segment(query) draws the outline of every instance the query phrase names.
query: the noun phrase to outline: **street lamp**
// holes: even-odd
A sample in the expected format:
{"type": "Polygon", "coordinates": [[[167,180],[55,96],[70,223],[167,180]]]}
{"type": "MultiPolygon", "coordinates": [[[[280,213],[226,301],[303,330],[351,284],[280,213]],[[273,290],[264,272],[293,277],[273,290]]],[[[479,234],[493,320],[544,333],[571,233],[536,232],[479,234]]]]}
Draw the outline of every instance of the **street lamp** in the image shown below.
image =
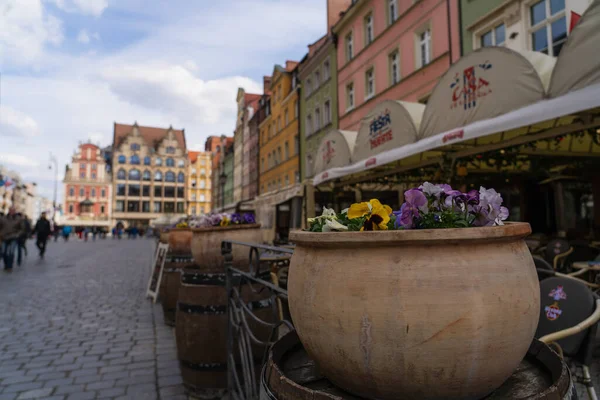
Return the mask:
{"type": "Polygon", "coordinates": [[[58,173],[58,162],[56,157],[51,153],[50,154],[50,163],[48,167],[51,171],[53,165],[54,166],[55,174],[54,188],[53,197],[53,210],[52,221],[56,223],[55,214],[56,216],[57,200],[57,195],[58,173]]]}
{"type": "Polygon", "coordinates": [[[219,178],[219,182],[221,186],[221,212],[223,211],[224,207],[224,188],[226,183],[227,177],[227,176],[224,172],[220,174],[219,178]]]}

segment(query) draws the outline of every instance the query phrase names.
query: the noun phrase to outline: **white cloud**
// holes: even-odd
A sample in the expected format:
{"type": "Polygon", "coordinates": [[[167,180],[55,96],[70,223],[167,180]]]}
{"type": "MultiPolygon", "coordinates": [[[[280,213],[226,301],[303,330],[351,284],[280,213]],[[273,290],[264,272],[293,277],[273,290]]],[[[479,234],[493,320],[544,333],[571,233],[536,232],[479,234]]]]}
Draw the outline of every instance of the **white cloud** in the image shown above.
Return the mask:
{"type": "Polygon", "coordinates": [[[57,46],[61,44],[64,38],[63,34],[62,23],[59,19],[45,11],[41,0],[4,0],[0,5],[0,60],[18,65],[31,62],[39,58],[42,54],[46,44],[57,46]]]}
{"type": "Polygon", "coordinates": [[[1,105],[0,108],[0,136],[19,136],[28,137],[37,136],[39,133],[39,127],[35,120],[28,115],[5,105],[1,105]]]}
{"type": "Polygon", "coordinates": [[[90,41],[91,40],[89,35],[85,29],[81,29],[77,36],[77,40],[79,43],[88,44],[90,41]]]}
{"type": "Polygon", "coordinates": [[[39,163],[33,159],[24,156],[19,154],[15,154],[7,153],[4,154],[0,153],[0,162],[9,166],[16,167],[38,167],[39,163]]]}
{"type": "Polygon", "coordinates": [[[107,139],[107,135],[106,135],[102,133],[89,133],[88,138],[91,142],[95,144],[106,145],[107,139]]]}
{"type": "Polygon", "coordinates": [[[108,0],[53,0],[54,4],[61,9],[67,12],[74,13],[80,13],[85,15],[100,16],[108,6],[108,0]]]}

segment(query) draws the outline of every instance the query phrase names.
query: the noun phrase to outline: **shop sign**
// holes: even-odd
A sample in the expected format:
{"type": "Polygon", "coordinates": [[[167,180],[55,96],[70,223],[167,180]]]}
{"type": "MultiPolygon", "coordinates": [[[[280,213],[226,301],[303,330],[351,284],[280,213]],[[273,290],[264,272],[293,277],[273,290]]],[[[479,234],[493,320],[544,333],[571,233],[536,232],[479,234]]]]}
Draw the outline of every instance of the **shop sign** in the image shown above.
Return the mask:
{"type": "Polygon", "coordinates": [[[387,109],[373,119],[369,125],[369,134],[370,148],[373,149],[383,144],[392,140],[393,138],[391,123],[391,118],[389,109],[387,109]]]}
{"type": "Polygon", "coordinates": [[[373,157],[369,159],[365,162],[365,167],[369,167],[377,164],[377,160],[376,157],[373,157]]]}
{"type": "Polygon", "coordinates": [[[554,321],[559,318],[562,313],[562,311],[559,307],[557,302],[556,302],[549,306],[546,306],[545,309],[546,318],[551,321],[554,321]]]}
{"type": "Polygon", "coordinates": [[[335,155],[335,147],[332,145],[335,145],[335,141],[331,140],[327,140],[329,141],[326,141],[325,146],[323,149],[322,154],[323,161],[325,165],[329,165],[329,164],[335,155]]]}
{"type": "Polygon", "coordinates": [[[458,71],[449,87],[452,89],[452,99],[450,109],[462,108],[465,110],[476,107],[478,102],[492,92],[489,80],[484,78],[486,71],[492,70],[492,64],[487,61],[481,64],[471,66],[463,70],[462,76],[458,71]]]}
{"type": "Polygon", "coordinates": [[[464,136],[464,130],[460,129],[461,130],[451,132],[445,135],[444,136],[442,140],[444,144],[449,141],[457,139],[462,139],[464,136]]]}

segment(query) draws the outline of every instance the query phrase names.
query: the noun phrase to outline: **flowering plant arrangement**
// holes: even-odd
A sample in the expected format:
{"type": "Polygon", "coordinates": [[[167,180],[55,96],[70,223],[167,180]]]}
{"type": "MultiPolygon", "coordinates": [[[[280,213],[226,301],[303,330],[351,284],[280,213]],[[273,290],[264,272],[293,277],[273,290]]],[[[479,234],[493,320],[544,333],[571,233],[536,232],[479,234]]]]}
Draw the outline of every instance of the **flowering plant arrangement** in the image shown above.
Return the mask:
{"type": "Polygon", "coordinates": [[[193,216],[187,217],[187,222],[190,228],[196,228],[215,227],[219,226],[224,227],[232,225],[253,224],[257,223],[252,213],[245,213],[241,214],[237,213],[229,214],[231,213],[216,213],[214,214],[208,214],[197,216],[193,216]]]}
{"type": "Polygon", "coordinates": [[[418,229],[461,228],[483,226],[503,225],[503,221],[509,217],[508,209],[502,205],[503,200],[500,194],[493,189],[487,189],[481,186],[479,190],[472,190],[466,193],[453,189],[449,184],[433,184],[425,181],[421,186],[407,190],[404,194],[405,202],[398,211],[393,211],[388,205],[382,205],[379,200],[373,199],[368,202],[356,203],[336,215],[335,210],[324,208],[322,216],[308,219],[310,231],[316,232],[418,229]]]}

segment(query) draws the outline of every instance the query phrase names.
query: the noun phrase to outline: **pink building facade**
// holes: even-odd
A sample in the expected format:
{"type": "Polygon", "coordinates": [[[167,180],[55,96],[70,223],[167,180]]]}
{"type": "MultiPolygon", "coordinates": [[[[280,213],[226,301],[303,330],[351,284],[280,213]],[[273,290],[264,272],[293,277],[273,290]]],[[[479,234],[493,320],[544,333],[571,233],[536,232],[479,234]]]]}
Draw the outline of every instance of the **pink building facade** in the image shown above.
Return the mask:
{"type": "Polygon", "coordinates": [[[458,0],[357,0],[345,13],[332,30],[337,36],[338,93],[339,129],[358,131],[362,119],[375,105],[384,100],[399,100],[425,103],[439,78],[460,55],[458,0]]]}

